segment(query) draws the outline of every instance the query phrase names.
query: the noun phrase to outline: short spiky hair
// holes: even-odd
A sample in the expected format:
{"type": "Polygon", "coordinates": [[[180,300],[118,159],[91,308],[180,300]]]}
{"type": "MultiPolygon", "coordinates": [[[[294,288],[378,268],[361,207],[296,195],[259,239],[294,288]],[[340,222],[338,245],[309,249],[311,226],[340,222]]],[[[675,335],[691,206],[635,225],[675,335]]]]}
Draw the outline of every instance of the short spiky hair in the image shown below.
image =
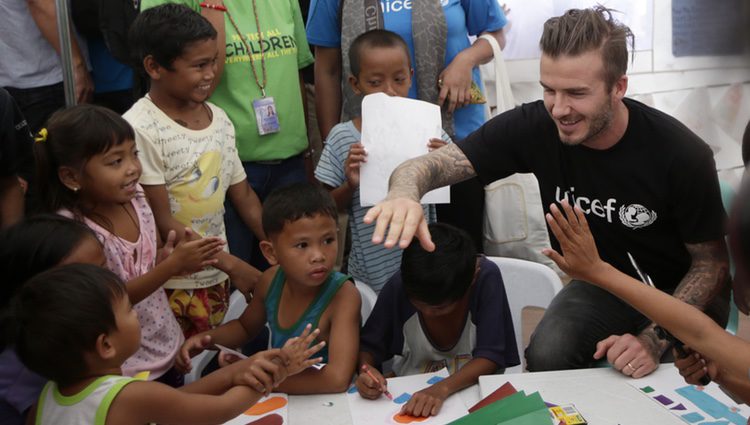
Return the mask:
{"type": "Polygon", "coordinates": [[[628,39],[630,39],[630,46],[634,47],[634,35],[628,27],[615,20],[612,16],[612,10],[600,5],[589,9],[570,9],[561,16],[551,18],[545,22],[540,44],[543,54],[556,58],[562,55],[576,56],[592,50],[600,49],[604,66],[604,77],[607,88],[611,89],[617,80],[627,73],[628,59],[628,39]]]}
{"type": "Polygon", "coordinates": [[[95,349],[96,340],[100,335],[116,329],[116,321],[112,306],[113,302],[126,294],[122,281],[111,271],[93,265],[73,264],[54,268],[36,275],[21,287],[11,304],[9,329],[12,343],[22,362],[32,371],[61,385],[68,385],[89,376],[83,353],[95,349]]]}
{"type": "Polygon", "coordinates": [[[365,50],[369,48],[402,48],[405,53],[410,69],[411,67],[411,60],[409,48],[401,36],[391,31],[380,29],[376,29],[364,33],[355,38],[350,47],[348,52],[351,75],[357,77],[361,71],[360,62],[365,50]]]}
{"type": "Polygon", "coordinates": [[[274,190],[263,203],[262,221],[263,229],[267,237],[278,234],[282,231],[286,223],[295,221],[305,217],[309,218],[319,215],[329,216],[338,223],[338,213],[336,205],[329,192],[320,185],[308,183],[297,183],[274,190]]]}
{"type": "Polygon", "coordinates": [[[463,296],[472,284],[476,268],[477,251],[471,238],[465,231],[444,223],[434,223],[429,225],[429,231],[435,244],[435,251],[429,252],[423,249],[416,237],[412,242],[403,252],[400,270],[405,293],[410,298],[431,305],[437,305],[458,300],[463,296]]]}
{"type": "Polygon", "coordinates": [[[217,38],[217,32],[208,20],[199,13],[184,5],[168,3],[148,9],[140,13],[131,26],[128,35],[128,39],[132,54],[133,65],[136,69],[143,70],[143,61],[147,56],[151,55],[159,65],[171,71],[174,60],[181,56],[188,45],[194,42],[217,38]]]}

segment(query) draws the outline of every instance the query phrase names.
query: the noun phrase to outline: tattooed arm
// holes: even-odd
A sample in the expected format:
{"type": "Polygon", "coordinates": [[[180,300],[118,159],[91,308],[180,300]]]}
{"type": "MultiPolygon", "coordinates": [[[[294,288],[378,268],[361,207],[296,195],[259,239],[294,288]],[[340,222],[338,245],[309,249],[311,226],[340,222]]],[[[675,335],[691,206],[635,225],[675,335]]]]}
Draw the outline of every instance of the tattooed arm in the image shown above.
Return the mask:
{"type": "MultiPolygon", "coordinates": [[[[703,311],[729,282],[729,262],[725,242],[720,240],[694,244],[686,244],[687,249],[691,256],[691,267],[683,278],[673,294],[674,297],[703,311]]],[[[652,323],[640,335],[647,344],[650,352],[658,359],[669,348],[667,342],[658,338],[654,329],[656,324],[652,323]]]]}
{"type": "Polygon", "coordinates": [[[400,248],[407,248],[415,234],[423,247],[430,252],[434,249],[421,206],[419,202],[423,195],[431,190],[463,181],[476,175],[474,168],[461,150],[453,143],[425,155],[409,160],[398,166],[391,175],[389,183],[389,192],[385,200],[370,209],[364,218],[365,223],[377,222],[372,239],[373,243],[382,243],[387,228],[389,229],[384,245],[389,248],[394,247],[398,241],[400,248]]]}
{"type": "MultiPolygon", "coordinates": [[[[728,259],[725,245],[723,240],[685,245],[692,258],[691,266],[673,294],[674,297],[701,310],[705,309],[714,298],[728,282],[728,259]]],[[[606,354],[607,358],[614,367],[623,373],[638,378],[648,374],[657,368],[660,358],[669,347],[669,342],[659,338],[655,330],[656,324],[651,322],[637,337],[629,334],[612,336],[598,343],[595,358],[601,358],[606,354]]]]}
{"type": "MultiPolygon", "coordinates": [[[[705,308],[727,279],[728,264],[723,242],[719,241],[689,245],[688,249],[693,257],[691,267],[673,296],[637,281],[601,260],[584,214],[577,206],[575,210],[564,200],[561,204],[565,214],[555,205],[550,206],[550,214],[546,215],[547,222],[560,244],[561,252],[548,249],[544,251],[565,273],[574,278],[590,282],[607,290],[630,304],[649,318],[662,326],[687,345],[707,358],[714,361],[718,367],[738,377],[746,377],[750,366],[750,343],[728,333],[699,309],[705,308]]],[[[622,371],[635,377],[642,376],[641,365],[626,357],[622,371]],[[633,367],[627,367],[628,361],[633,367]]],[[[715,369],[711,377],[717,377],[715,369]]]]}

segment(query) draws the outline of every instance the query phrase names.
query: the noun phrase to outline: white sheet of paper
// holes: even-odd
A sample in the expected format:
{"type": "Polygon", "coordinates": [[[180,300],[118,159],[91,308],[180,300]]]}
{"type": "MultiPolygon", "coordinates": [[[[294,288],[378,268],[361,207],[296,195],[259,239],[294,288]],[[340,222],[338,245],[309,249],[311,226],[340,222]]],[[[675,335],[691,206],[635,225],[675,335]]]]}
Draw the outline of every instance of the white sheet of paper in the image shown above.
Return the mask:
{"type": "Polygon", "coordinates": [[[219,344],[214,344],[216,348],[217,348],[221,351],[231,354],[239,358],[240,359],[246,359],[249,357],[238,351],[224,346],[219,344]]]}
{"type": "MultiPolygon", "coordinates": [[[[355,387],[351,387],[347,393],[347,397],[353,425],[392,424],[399,424],[394,419],[395,415],[399,413],[401,408],[412,394],[431,385],[430,380],[445,378],[449,376],[447,369],[444,368],[437,372],[407,376],[388,379],[388,390],[394,397],[394,402],[383,396],[375,400],[364,399],[358,393],[355,387]]],[[[449,423],[468,414],[466,407],[459,394],[457,393],[447,398],[444,402],[439,414],[422,421],[414,423],[435,425],[449,423]]]]}
{"type": "MultiPolygon", "coordinates": [[[[442,132],[440,109],[437,105],[422,101],[398,97],[391,97],[383,93],[367,95],[362,102],[362,143],[367,152],[367,161],[360,166],[360,205],[371,206],[386,198],[389,178],[393,170],[404,161],[428,153],[427,144],[431,138],[441,138],[442,132]]],[[[422,204],[450,203],[449,187],[444,187],[427,193],[421,200],[422,204]]]]}
{"type": "Polygon", "coordinates": [[[268,396],[262,398],[252,406],[248,406],[248,410],[231,420],[223,424],[226,425],[247,425],[252,424],[264,417],[275,415],[281,417],[281,422],[278,417],[271,423],[269,418],[269,423],[288,424],[288,395],[284,393],[272,393],[268,396]]]}

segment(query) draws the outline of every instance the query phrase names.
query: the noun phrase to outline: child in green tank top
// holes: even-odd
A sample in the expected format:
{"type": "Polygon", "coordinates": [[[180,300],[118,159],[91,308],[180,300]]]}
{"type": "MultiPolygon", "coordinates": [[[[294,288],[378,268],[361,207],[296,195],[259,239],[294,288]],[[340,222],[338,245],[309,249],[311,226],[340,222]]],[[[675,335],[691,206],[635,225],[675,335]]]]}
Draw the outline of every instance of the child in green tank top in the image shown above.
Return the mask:
{"type": "Polygon", "coordinates": [[[88,424],[109,425],[155,423],[202,424],[226,422],[237,416],[270,392],[288,376],[304,370],[314,363],[307,359],[323,345],[318,344],[308,348],[317,334],[308,330],[282,349],[263,351],[248,359],[240,361],[178,389],[161,383],[122,376],[122,363],[137,351],[140,344],[140,325],[122,281],[111,271],[92,264],[69,264],[56,267],[35,276],[18,289],[10,308],[10,315],[1,325],[10,335],[10,341],[24,365],[32,371],[50,380],[43,390],[36,407],[29,408],[37,425],[54,424],[88,424]]]}
{"type": "Polygon", "coordinates": [[[321,187],[305,183],[288,186],[273,192],[263,205],[263,229],[269,240],[261,242],[263,253],[272,266],[262,276],[250,304],[239,319],[231,321],[215,329],[193,336],[185,342],[177,359],[177,365],[189,369],[190,357],[215,344],[237,348],[252,340],[266,326],[270,332],[269,348],[280,348],[301,334],[308,325],[321,330],[317,339],[327,345],[316,360],[327,364],[322,368],[310,368],[288,379],[277,390],[291,394],[328,393],[345,391],[355,371],[358,348],[360,317],[360,296],[349,276],[333,271],[333,267],[337,253],[337,208],[329,193],[321,187]]]}

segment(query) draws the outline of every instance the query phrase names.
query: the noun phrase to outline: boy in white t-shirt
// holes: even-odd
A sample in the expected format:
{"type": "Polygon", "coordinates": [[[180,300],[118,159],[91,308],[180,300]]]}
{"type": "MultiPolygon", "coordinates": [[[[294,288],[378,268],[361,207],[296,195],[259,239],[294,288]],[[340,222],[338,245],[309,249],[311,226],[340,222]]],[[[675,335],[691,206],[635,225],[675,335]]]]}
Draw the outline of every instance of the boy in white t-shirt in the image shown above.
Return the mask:
{"type": "MultiPolygon", "coordinates": [[[[249,184],[236,150],[234,126],[222,109],[206,101],[218,81],[216,60],[218,55],[217,33],[207,19],[185,6],[168,4],[141,12],[130,30],[130,43],[150,81],[150,91],[123,116],[134,128],[143,169],[140,181],[150,201],[159,231],[165,237],[172,228],[182,235],[185,227],[192,228],[195,237],[217,236],[225,239],[224,202],[227,195],[246,223],[259,239],[264,239],[261,223],[261,203],[249,184]],[[165,27],[169,32],[169,37],[164,36],[165,27]]],[[[219,265],[191,275],[174,278],[165,284],[171,306],[187,337],[210,329],[220,324],[228,307],[229,281],[245,294],[252,291],[261,272],[226,252],[218,255],[219,265]]]]}

